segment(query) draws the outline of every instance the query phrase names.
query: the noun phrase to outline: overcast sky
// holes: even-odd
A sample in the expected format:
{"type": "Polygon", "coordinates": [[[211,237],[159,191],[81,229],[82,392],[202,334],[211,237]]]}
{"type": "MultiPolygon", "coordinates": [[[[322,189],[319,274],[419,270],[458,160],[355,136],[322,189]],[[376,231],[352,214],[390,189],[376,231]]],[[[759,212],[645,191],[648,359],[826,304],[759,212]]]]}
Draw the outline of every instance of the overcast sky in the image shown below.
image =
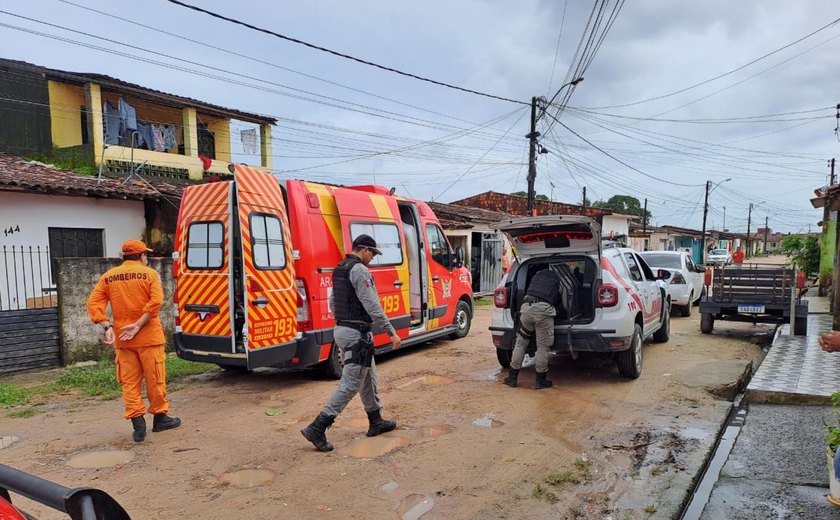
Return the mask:
{"type": "MultiPolygon", "coordinates": [[[[159,0],[132,3],[95,0],[72,1],[128,20],[120,20],[57,0],[35,0],[3,3],[1,10],[82,32],[86,35],[0,13],[0,23],[47,34],[39,35],[1,26],[2,56],[69,71],[101,73],[156,89],[281,119],[272,136],[276,175],[346,184],[379,183],[416,198],[448,202],[489,190],[509,192],[525,190],[531,96],[551,98],[577,65],[576,52],[595,1],[576,1],[328,2],[201,1],[201,7],[301,40],[424,77],[518,101],[502,101],[426,83],[321,52],[159,0]],[[105,49],[100,50],[46,37],[57,36],[105,49]],[[197,44],[153,29],[191,38],[197,44]]],[[[840,24],[833,25],[789,47],[745,67],[749,63],[809,35],[840,16],[840,4],[835,0],[796,2],[782,0],[678,2],[630,0],[625,3],[561,114],[552,106],[537,124],[546,153],[539,156],[536,189],[558,201],[579,203],[584,185],[592,201],[623,193],[647,200],[656,224],[701,228],[705,181],[722,182],[710,195],[709,227],[733,230],[746,232],[749,203],[754,203],[752,229],[763,226],[765,216],[775,231],[813,231],[823,215],[809,206],[813,190],[828,183],[828,159],[840,155],[834,107],[840,102],[837,58],[840,54],[840,24]],[[673,95],[668,95],[740,68],[736,72],[673,95]]],[[[243,155],[237,132],[250,125],[234,122],[236,160],[257,164],[260,158],[243,155]]]]}

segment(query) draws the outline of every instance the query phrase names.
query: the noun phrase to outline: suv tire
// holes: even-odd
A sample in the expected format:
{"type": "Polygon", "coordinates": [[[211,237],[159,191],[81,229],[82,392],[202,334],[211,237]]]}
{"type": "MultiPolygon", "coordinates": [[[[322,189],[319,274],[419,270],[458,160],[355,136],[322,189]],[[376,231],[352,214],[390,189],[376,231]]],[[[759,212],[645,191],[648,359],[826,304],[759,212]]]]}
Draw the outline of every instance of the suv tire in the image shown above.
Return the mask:
{"type": "Polygon", "coordinates": [[[663,322],[660,328],[654,333],[653,338],[656,342],[660,343],[664,343],[669,341],[670,337],[670,307],[671,305],[669,301],[666,301],[664,305],[666,306],[663,311],[662,316],[663,322]]]}
{"type": "Polygon", "coordinates": [[[692,307],[694,304],[694,299],[693,292],[689,293],[688,303],[684,306],[680,306],[680,312],[682,317],[690,317],[692,313],[692,307]]]}
{"type": "Polygon", "coordinates": [[[620,373],[623,377],[634,379],[638,378],[641,374],[643,361],[642,358],[642,330],[638,323],[634,325],[634,331],[631,340],[631,344],[629,349],[617,353],[618,368],[620,373]]]}
{"type": "Polygon", "coordinates": [[[510,368],[510,365],[512,357],[513,350],[501,348],[497,348],[496,351],[498,361],[502,368],[510,368]]]}

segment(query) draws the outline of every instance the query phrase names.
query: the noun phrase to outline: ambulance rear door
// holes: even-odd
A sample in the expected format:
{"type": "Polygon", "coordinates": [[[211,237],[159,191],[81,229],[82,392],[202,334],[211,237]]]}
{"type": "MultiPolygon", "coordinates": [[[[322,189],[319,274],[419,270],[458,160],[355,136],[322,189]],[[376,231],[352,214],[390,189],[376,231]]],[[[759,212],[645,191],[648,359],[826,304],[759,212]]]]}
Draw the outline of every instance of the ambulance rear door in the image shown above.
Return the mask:
{"type": "MultiPolygon", "coordinates": [[[[371,192],[345,188],[335,190],[334,195],[341,221],[345,253],[352,252],[352,240],[362,234],[372,235],[383,254],[375,257],[369,266],[382,307],[400,337],[406,337],[411,321],[409,306],[409,286],[408,261],[406,257],[403,236],[397,203],[394,197],[371,192]]],[[[379,345],[388,342],[383,338],[379,338],[375,343],[379,345]]],[[[374,329],[375,335],[383,332],[374,329]]]]}
{"type": "Polygon", "coordinates": [[[244,338],[249,368],[273,365],[291,360],[296,355],[298,294],[295,283],[294,261],[288,220],[283,193],[279,183],[272,175],[264,171],[243,165],[235,165],[236,202],[239,221],[244,290],[245,314],[244,338]]]}
{"type": "Polygon", "coordinates": [[[176,285],[174,300],[177,307],[176,333],[175,338],[177,352],[181,357],[192,360],[245,365],[245,354],[236,354],[233,315],[231,239],[233,222],[231,212],[232,182],[219,182],[188,187],[184,190],[179,211],[173,268],[176,285]]]}

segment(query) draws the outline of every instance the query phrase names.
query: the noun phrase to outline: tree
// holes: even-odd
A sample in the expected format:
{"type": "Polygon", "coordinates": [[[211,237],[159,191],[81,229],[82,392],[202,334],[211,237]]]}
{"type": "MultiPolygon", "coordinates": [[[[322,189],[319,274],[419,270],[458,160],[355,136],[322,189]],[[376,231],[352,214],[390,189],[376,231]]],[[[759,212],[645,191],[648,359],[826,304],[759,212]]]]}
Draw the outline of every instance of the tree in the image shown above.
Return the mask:
{"type": "Polygon", "coordinates": [[[650,210],[646,213],[639,200],[634,197],[627,195],[614,195],[606,201],[595,201],[591,207],[606,209],[619,213],[634,215],[638,216],[649,222],[652,216],[650,210]]]}
{"type": "Polygon", "coordinates": [[[780,248],[782,252],[790,256],[793,264],[796,268],[805,271],[807,277],[819,271],[820,257],[820,250],[818,238],[811,236],[789,235],[783,238],[780,248]]]}

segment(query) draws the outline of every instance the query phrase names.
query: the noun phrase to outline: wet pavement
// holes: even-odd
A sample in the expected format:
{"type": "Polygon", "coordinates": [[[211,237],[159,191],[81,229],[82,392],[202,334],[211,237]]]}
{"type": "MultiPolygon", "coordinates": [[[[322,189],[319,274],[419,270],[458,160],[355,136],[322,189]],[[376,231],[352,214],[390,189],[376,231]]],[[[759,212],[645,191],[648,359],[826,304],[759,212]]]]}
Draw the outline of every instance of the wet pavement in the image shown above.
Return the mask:
{"type": "Polygon", "coordinates": [[[831,328],[831,314],[808,314],[808,336],[789,337],[789,326],[784,327],[748,386],[747,395],[747,413],[740,431],[700,518],[704,520],[731,519],[741,520],[792,519],[826,520],[840,518],[840,509],[828,503],[828,477],[825,422],[837,422],[828,403],[831,394],[840,389],[840,354],[823,353],[818,343],[818,336],[831,328]]]}

